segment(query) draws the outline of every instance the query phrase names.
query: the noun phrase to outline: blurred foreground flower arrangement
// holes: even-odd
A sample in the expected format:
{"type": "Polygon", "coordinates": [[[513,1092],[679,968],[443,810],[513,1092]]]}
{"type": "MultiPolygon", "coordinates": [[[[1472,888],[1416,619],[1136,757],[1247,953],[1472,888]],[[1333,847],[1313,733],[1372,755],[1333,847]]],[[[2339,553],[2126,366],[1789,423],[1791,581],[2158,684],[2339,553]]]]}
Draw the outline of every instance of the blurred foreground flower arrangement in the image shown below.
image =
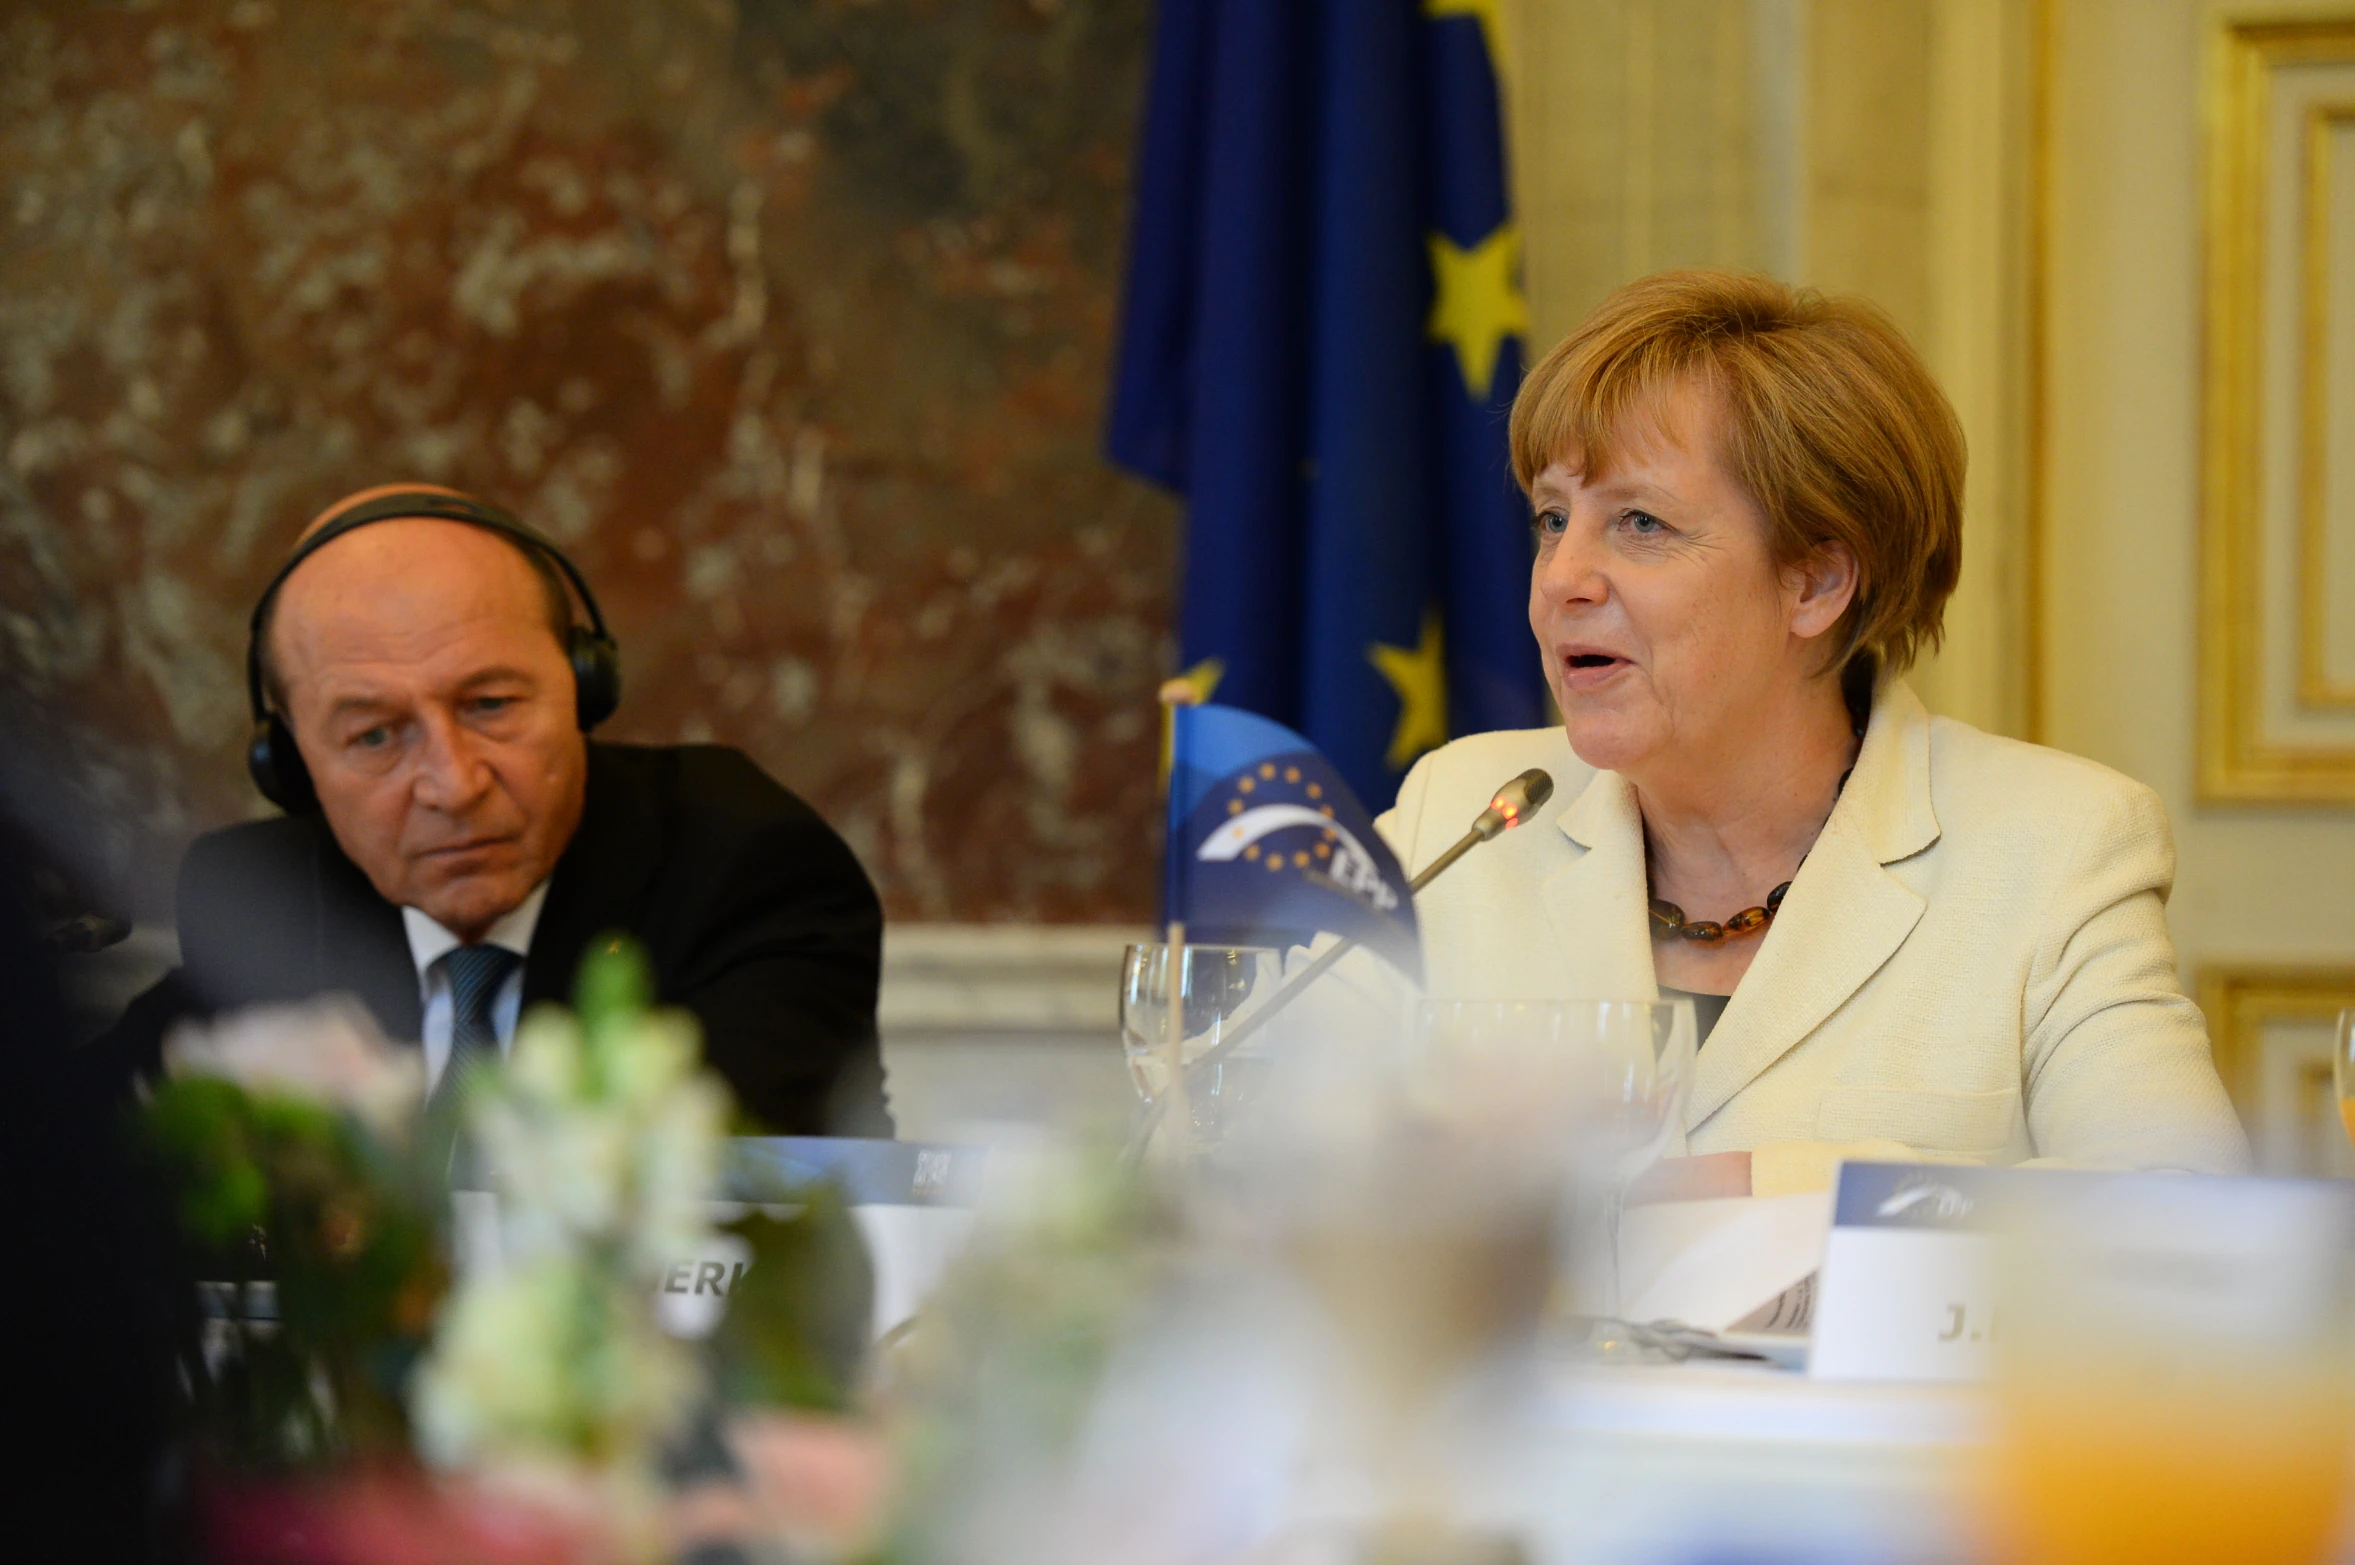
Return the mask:
{"type": "MultiPolygon", "coordinates": [[[[704,1068],[692,1019],[651,1006],[643,958],[617,940],[584,965],[573,1012],[542,1006],[521,1021],[508,1058],[470,1078],[454,1125],[426,1116],[415,1050],[384,1043],[355,1009],[263,1013],[175,1040],[172,1077],[146,1105],[148,1139],[174,1179],[184,1228],[223,1304],[192,1370],[191,1466],[210,1558],[262,1565],[732,1560],[881,1565],[1094,1565],[1099,1560],[1279,1558],[1300,1503],[1341,1515],[1380,1558],[1394,1511],[1452,1515],[1453,1492],[1424,1452],[1447,1453],[1449,1392],[1486,1362],[1517,1366],[1548,1275],[1547,1206],[1460,1144],[1391,1130],[1285,1134],[1161,1169],[1099,1149],[993,1147],[986,1205],[918,1315],[878,1345],[867,1243],[840,1188],[728,1185],[731,1168],[725,1091],[704,1068]],[[728,1278],[717,1296],[675,1285],[688,1274],[728,1278]]],[[[1484,1537],[1439,1529],[1446,1548],[1394,1557],[1452,1559],[1484,1537]]],[[[1328,1121],[1339,1094],[1300,1094],[1328,1121]]]]}
{"type": "Polygon", "coordinates": [[[848,1411],[864,1347],[870,1282],[864,1251],[840,1198],[825,1188],[797,1193],[793,1205],[734,1209],[718,1204],[730,1102],[703,1065],[693,1018],[650,1006],[647,967],[633,945],[615,939],[584,963],[573,1012],[543,1005],[521,1020],[508,1058],[466,1081],[454,1125],[428,1120],[419,1050],[386,1042],[350,1002],[249,1012],[173,1038],[166,1078],[142,1108],[144,1139],[169,1185],[211,1315],[188,1363],[191,1454],[212,1554],[238,1560],[650,1560],[675,1556],[704,1535],[862,1541],[880,1479],[874,1441],[856,1426],[808,1416],[848,1411]],[[661,1283],[682,1261],[732,1254],[738,1283],[725,1320],[666,1320],[661,1283]]]}

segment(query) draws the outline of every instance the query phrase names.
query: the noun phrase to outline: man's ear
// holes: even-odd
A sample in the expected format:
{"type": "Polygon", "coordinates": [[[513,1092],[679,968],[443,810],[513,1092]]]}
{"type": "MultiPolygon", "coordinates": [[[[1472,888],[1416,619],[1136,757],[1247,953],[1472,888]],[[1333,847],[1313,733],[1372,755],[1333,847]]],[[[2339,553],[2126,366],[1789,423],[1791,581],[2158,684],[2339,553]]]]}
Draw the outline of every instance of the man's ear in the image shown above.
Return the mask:
{"type": "Polygon", "coordinates": [[[1844,543],[1826,542],[1785,577],[1794,594],[1791,605],[1791,633],[1810,640],[1834,628],[1855,598],[1860,580],[1855,556],[1844,543]]]}

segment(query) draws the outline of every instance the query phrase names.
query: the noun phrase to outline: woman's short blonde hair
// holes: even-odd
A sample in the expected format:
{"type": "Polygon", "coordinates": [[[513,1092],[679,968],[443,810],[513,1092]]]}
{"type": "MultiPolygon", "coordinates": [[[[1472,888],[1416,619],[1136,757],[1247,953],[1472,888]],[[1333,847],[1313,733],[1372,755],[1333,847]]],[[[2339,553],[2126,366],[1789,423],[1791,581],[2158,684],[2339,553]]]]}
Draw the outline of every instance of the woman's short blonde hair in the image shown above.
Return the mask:
{"type": "Polygon", "coordinates": [[[1515,474],[1525,491],[1546,467],[1569,458],[1591,474],[1604,472],[1634,424],[1656,428],[1664,396],[1695,377],[1714,392],[1723,412],[1722,449],[1730,471],[1767,518],[1771,555],[1781,567],[1801,564],[1830,542],[1845,545],[1858,564],[1858,591],[1840,629],[1841,664],[1861,651],[1898,670],[1941,638],[1943,609],[1959,578],[1966,452],[1961,427],[1949,403],[1893,321],[1870,303],[1792,288],[1761,275],[1683,270],[1646,277],[1616,290],[1528,373],[1511,410],[1510,441],[1515,474]]]}

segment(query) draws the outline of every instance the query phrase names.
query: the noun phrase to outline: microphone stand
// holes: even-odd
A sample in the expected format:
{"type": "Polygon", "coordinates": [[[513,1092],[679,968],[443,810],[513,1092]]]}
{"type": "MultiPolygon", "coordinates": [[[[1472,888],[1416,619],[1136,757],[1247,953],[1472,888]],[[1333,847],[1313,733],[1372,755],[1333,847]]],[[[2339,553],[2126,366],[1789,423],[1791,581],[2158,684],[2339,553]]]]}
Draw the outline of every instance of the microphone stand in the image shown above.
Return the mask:
{"type": "MultiPolygon", "coordinates": [[[[1172,1088],[1152,1105],[1131,1146],[1130,1160],[1140,1155],[1154,1134],[1172,1097],[1182,1097],[1193,1080],[1226,1058],[1361,943],[1344,936],[1276,990],[1266,1004],[1228,1030],[1219,1042],[1189,1063],[1181,1061],[1177,1024],[1178,1000],[1173,996],[1181,975],[1177,945],[1173,945],[1169,980],[1172,988],[1171,1019],[1172,1088]]],[[[1553,784],[1549,774],[1533,768],[1505,784],[1463,836],[1409,881],[1410,897],[1418,893],[1477,846],[1505,833],[1552,796],[1553,784]]],[[[1182,924],[1172,924],[1172,931],[1182,931],[1182,924]]]]}

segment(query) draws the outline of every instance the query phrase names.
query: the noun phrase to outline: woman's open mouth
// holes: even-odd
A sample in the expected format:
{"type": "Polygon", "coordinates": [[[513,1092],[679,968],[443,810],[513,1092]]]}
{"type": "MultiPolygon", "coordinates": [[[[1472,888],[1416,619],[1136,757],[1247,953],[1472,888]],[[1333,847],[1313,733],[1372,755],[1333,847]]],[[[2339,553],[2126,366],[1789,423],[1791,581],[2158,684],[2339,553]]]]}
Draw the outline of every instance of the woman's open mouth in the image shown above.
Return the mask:
{"type": "Polygon", "coordinates": [[[1599,651],[1576,650],[1566,653],[1562,658],[1564,684],[1571,690],[1590,690],[1607,683],[1631,665],[1627,659],[1599,651]]]}

